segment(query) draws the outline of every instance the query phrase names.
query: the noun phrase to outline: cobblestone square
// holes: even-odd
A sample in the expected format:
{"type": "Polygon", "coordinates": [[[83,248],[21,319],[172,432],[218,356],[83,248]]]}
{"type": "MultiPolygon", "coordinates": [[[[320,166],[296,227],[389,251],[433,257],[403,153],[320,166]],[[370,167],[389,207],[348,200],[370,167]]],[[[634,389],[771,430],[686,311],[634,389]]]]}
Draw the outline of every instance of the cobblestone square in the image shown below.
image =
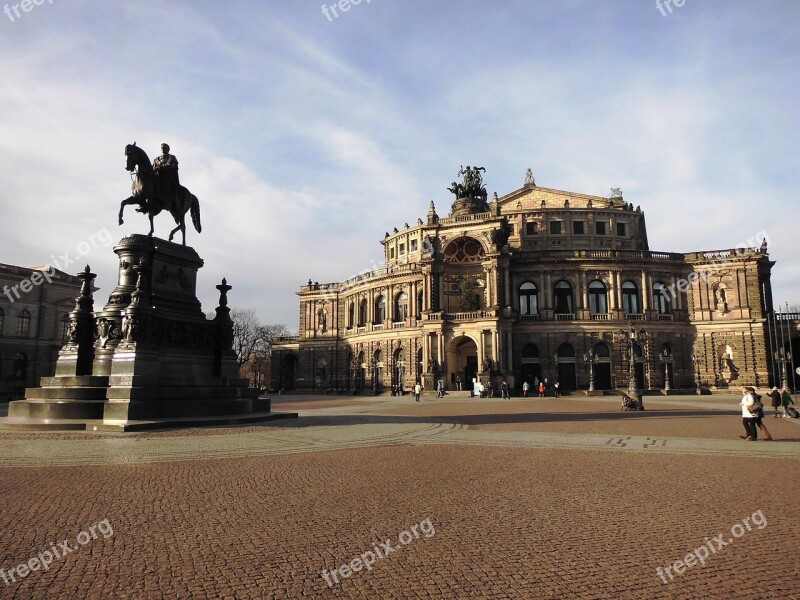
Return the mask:
{"type": "Polygon", "coordinates": [[[472,399],[389,397],[282,396],[274,398],[274,409],[300,412],[298,420],[261,425],[128,434],[63,433],[0,433],[3,508],[0,565],[9,584],[0,579],[0,598],[678,598],[796,598],[800,592],[800,566],[795,559],[800,526],[793,507],[799,488],[800,423],[766,417],[774,442],[747,443],[737,438],[741,428],[735,397],[646,397],[644,413],[622,413],[614,398],[472,399]],[[30,573],[18,566],[66,541],[73,550],[30,573]],[[90,537],[88,530],[106,519],[114,534],[90,537]]]}

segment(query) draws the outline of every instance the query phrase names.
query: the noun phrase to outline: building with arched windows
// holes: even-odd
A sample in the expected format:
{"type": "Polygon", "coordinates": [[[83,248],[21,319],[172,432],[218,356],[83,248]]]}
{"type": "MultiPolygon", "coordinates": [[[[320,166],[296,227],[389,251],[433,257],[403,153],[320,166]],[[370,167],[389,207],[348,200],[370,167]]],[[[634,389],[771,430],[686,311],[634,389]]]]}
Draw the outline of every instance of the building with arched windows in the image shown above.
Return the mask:
{"type": "Polygon", "coordinates": [[[671,387],[719,389],[747,384],[763,386],[775,382],[768,318],[772,311],[771,263],[766,247],[738,246],[730,249],[684,253],[649,250],[644,211],[626,202],[616,189],[609,198],[538,187],[531,181],[501,198],[457,197],[448,217],[440,217],[431,201],[426,219],[384,235],[385,266],[341,282],[301,286],[299,336],[277,340],[273,348],[272,387],[279,389],[351,390],[383,391],[395,387],[409,388],[420,379],[429,390],[440,381],[451,390],[459,377],[468,387],[475,378],[496,387],[504,379],[519,390],[524,380],[559,381],[563,390],[625,388],[633,372],[641,389],[661,389],[669,379],[671,387]]]}
{"type": "Polygon", "coordinates": [[[75,300],[79,294],[81,282],[78,278],[52,268],[42,267],[33,269],[0,263],[0,401],[24,397],[24,388],[38,385],[39,377],[50,375],[54,372],[57,356],[66,339],[69,322],[69,312],[75,308],[75,300]]]}

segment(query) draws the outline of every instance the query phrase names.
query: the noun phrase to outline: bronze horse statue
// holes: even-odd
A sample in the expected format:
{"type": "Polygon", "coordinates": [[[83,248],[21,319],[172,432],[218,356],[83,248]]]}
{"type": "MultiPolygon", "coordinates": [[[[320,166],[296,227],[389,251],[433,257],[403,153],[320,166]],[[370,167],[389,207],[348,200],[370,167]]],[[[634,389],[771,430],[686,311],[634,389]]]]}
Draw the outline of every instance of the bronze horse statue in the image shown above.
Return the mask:
{"type": "Polygon", "coordinates": [[[169,241],[173,240],[174,235],[180,230],[183,238],[182,244],[186,246],[185,231],[186,233],[185,216],[189,211],[195,229],[199,234],[201,230],[199,200],[183,186],[178,186],[178,192],[171,198],[166,191],[164,183],[159,181],[159,177],[156,173],[147,154],[134,143],[125,146],[125,155],[127,159],[126,170],[136,174],[132,186],[132,195],[121,202],[119,214],[119,225],[123,224],[123,212],[125,206],[133,204],[140,205],[136,210],[147,214],[150,222],[150,231],[147,235],[152,236],[154,232],[153,217],[163,210],[169,211],[177,224],[176,228],[172,230],[169,236],[169,241]]]}

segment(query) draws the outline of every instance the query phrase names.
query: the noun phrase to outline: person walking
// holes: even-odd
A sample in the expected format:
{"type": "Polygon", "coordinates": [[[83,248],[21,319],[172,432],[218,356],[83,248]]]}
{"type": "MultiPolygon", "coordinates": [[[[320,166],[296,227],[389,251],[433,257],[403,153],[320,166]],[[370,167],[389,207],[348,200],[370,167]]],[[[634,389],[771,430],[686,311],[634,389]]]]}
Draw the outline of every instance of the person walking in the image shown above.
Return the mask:
{"type": "Polygon", "coordinates": [[[544,398],[546,389],[545,384],[544,382],[540,382],[539,387],[539,398],[544,398]]]}
{"type": "Polygon", "coordinates": [[[504,379],[501,384],[501,393],[502,399],[509,399],[509,386],[508,382],[504,379]]]}
{"type": "Polygon", "coordinates": [[[782,388],[781,392],[781,396],[783,412],[783,418],[791,418],[788,412],[789,405],[794,404],[790,395],[786,388],[782,388]]]}
{"type": "Polygon", "coordinates": [[[774,386],[768,395],[772,400],[771,404],[774,409],[774,417],[777,418],[779,417],[779,408],[782,404],[781,396],[781,392],[778,392],[777,388],[774,386]]]}
{"type": "Polygon", "coordinates": [[[560,383],[558,379],[554,384],[554,394],[556,398],[560,398],[560,383]]]}
{"type": "Polygon", "coordinates": [[[456,378],[455,382],[456,382],[457,391],[461,391],[462,387],[462,380],[460,375],[457,375],[456,378]]]}
{"type": "Polygon", "coordinates": [[[523,383],[522,389],[523,393],[523,397],[527,398],[529,394],[530,386],[531,388],[530,384],[526,379],[523,383]]]}
{"type": "Polygon", "coordinates": [[[444,394],[444,390],[443,381],[441,378],[438,382],[437,392],[437,396],[438,398],[442,398],[444,394]]]}
{"type": "Polygon", "coordinates": [[[756,417],[751,413],[749,408],[755,403],[755,396],[751,392],[752,388],[742,387],[741,390],[743,394],[740,404],[742,408],[742,420],[746,435],[740,435],[739,437],[748,441],[757,441],[757,428],[755,424],[756,417]]]}
{"type": "Polygon", "coordinates": [[[419,402],[422,389],[421,383],[417,382],[414,387],[414,391],[415,397],[416,402],[419,402]]]}
{"type": "Polygon", "coordinates": [[[765,424],[763,423],[764,413],[763,409],[762,396],[756,393],[754,389],[750,388],[751,391],[754,396],[755,400],[761,407],[755,412],[755,425],[761,432],[764,441],[772,441],[773,439],[765,424]]]}

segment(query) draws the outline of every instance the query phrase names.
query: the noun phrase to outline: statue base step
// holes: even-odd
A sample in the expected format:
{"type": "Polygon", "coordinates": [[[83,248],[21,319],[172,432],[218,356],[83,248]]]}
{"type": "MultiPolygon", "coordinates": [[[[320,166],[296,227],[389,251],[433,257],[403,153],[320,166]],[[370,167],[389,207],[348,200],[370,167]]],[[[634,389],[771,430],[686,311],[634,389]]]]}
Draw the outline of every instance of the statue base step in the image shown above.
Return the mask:
{"type": "Polygon", "coordinates": [[[0,430],[33,431],[84,431],[107,432],[132,432],[165,429],[219,426],[229,426],[270,421],[298,417],[298,413],[277,413],[268,411],[245,414],[235,414],[220,416],[163,418],[159,419],[122,420],[96,419],[29,419],[18,417],[10,417],[0,420],[0,430]]]}

